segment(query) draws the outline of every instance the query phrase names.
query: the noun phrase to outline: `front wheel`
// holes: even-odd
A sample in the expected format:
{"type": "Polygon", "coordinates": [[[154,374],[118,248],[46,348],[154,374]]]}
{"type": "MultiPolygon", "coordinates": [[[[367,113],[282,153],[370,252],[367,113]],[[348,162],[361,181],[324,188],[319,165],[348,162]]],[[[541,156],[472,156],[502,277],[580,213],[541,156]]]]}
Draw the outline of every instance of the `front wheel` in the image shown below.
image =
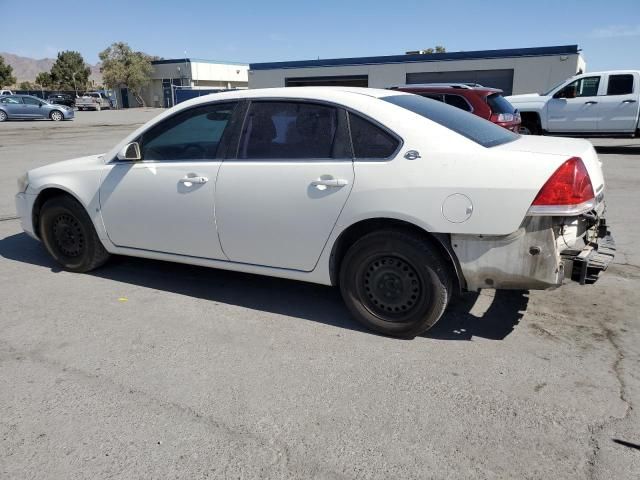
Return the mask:
{"type": "Polygon", "coordinates": [[[62,112],[58,111],[59,110],[55,110],[51,112],[49,116],[52,121],[60,121],[64,119],[62,112]]]}
{"type": "Polygon", "coordinates": [[[440,254],[428,241],[416,235],[395,230],[385,230],[366,235],[355,243],[346,253],[340,269],[340,288],[344,301],[354,317],[368,327],[383,334],[397,337],[412,338],[429,329],[440,319],[448,303],[452,290],[452,275],[449,267],[440,254]]]}
{"type": "Polygon", "coordinates": [[[99,267],[107,261],[110,255],[104,248],[84,207],[74,199],[68,196],[61,196],[48,199],[42,207],[40,217],[40,233],[44,246],[52,257],[67,270],[75,272],[87,272],[99,267]]]}
{"type": "Polygon", "coordinates": [[[8,118],[8,117],[7,113],[1,110],[0,111],[0,122],[3,122],[7,120],[8,118]]]}

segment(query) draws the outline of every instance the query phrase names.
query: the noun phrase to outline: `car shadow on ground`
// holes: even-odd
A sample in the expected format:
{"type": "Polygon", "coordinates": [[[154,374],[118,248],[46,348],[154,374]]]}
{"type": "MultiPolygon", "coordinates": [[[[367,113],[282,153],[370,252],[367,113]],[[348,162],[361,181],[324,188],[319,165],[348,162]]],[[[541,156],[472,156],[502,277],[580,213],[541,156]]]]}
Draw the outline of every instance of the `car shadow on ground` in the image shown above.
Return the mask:
{"type": "MultiPolygon", "coordinates": [[[[372,333],[352,319],[342,301],[338,289],[315,284],[153,260],[115,256],[103,267],[89,274],[101,278],[231,305],[305,319],[333,326],[368,333],[372,333]]],[[[445,314],[435,327],[425,333],[422,337],[443,340],[471,340],[474,336],[500,341],[511,333],[522,317],[527,306],[528,296],[525,292],[498,291],[486,311],[480,315],[470,313],[480,295],[473,293],[467,293],[456,297],[445,314]]],[[[48,255],[39,242],[22,233],[0,239],[0,256],[7,259],[48,268],[55,272],[62,271],[48,255]]]]}
{"type": "Polygon", "coordinates": [[[596,151],[600,154],[606,154],[629,155],[640,155],[640,144],[636,143],[632,143],[627,145],[605,146],[595,146],[596,151]]]}

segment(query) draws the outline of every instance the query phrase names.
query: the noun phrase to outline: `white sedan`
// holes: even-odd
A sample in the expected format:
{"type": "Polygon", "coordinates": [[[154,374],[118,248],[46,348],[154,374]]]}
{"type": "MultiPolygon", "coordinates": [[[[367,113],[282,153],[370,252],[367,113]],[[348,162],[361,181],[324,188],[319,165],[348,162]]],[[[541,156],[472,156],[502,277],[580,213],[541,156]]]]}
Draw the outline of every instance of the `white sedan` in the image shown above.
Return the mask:
{"type": "Polygon", "coordinates": [[[137,256],[339,286],[347,306],[356,319],[375,330],[392,336],[412,337],[430,328],[442,315],[453,294],[461,290],[496,289],[546,289],[560,286],[565,278],[592,284],[613,258],[614,247],[604,219],[604,181],[599,160],[591,144],[582,140],[520,136],[459,109],[415,95],[389,90],[330,87],[305,87],[227,92],[201,97],[178,105],[145,124],[105,154],[65,161],[32,170],[20,178],[16,204],[24,231],[41,241],[54,259],[71,272],[87,272],[104,264],[111,254],[137,256]]]}

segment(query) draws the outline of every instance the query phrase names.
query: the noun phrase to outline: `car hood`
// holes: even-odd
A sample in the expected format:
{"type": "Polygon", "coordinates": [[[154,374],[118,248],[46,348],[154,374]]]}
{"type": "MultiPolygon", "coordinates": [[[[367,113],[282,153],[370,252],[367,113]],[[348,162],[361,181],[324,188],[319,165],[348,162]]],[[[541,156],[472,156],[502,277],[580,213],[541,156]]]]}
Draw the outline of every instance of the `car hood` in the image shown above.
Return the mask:
{"type": "Polygon", "coordinates": [[[33,182],[39,179],[52,176],[56,176],[69,173],[92,170],[96,170],[104,166],[103,158],[104,154],[97,154],[53,163],[28,171],[30,182],[33,182]]]}

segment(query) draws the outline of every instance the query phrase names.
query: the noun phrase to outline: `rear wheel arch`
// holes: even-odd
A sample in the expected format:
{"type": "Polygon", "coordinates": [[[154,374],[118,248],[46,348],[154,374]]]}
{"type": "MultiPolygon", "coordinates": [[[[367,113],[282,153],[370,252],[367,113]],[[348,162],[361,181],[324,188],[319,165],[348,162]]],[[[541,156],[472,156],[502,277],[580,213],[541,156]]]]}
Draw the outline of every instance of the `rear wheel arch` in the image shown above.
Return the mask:
{"type": "Polygon", "coordinates": [[[340,268],[343,260],[350,247],[365,235],[375,232],[385,230],[401,231],[418,237],[429,243],[440,253],[441,257],[449,266],[455,282],[454,291],[460,292],[466,285],[462,271],[456,256],[451,246],[450,239],[448,234],[431,233],[416,225],[406,221],[390,218],[371,218],[354,223],[342,232],[333,245],[329,261],[330,277],[332,285],[337,286],[339,282],[340,268]]]}

